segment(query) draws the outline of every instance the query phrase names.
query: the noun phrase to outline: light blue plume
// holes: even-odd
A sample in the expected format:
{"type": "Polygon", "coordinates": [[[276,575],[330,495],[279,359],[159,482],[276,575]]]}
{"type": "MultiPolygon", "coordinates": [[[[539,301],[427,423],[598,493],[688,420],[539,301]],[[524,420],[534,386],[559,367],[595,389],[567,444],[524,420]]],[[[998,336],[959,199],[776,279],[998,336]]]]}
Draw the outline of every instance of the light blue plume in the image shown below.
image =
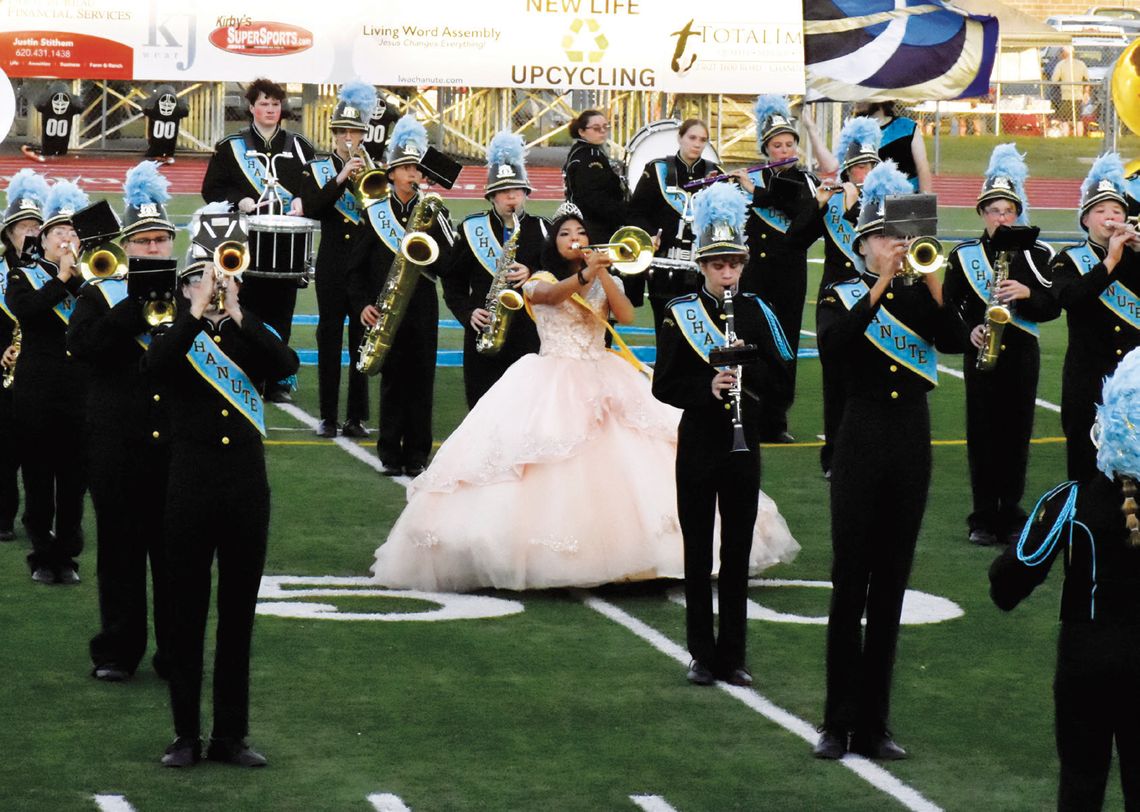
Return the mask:
{"type": "Polygon", "coordinates": [[[525,146],[522,136],[508,131],[501,131],[492,138],[487,150],[488,165],[495,165],[510,164],[516,166],[525,163],[525,146]]]}
{"type": "Polygon", "coordinates": [[[408,113],[399,119],[392,131],[389,142],[387,156],[389,161],[394,157],[397,149],[401,149],[410,144],[414,144],[421,154],[426,151],[428,144],[428,135],[423,125],[418,122],[414,113],[408,113]]]}
{"type": "Polygon", "coordinates": [[[874,167],[867,175],[862,189],[861,206],[879,208],[886,196],[912,194],[913,187],[905,175],[897,168],[897,164],[892,160],[887,160],[874,167]]]}
{"type": "Polygon", "coordinates": [[[46,209],[45,214],[49,219],[64,210],[78,211],[86,207],[89,203],[88,195],[75,183],[65,180],[58,180],[51,186],[46,203],[46,209]]]}
{"type": "Polygon", "coordinates": [[[158,163],[153,161],[144,161],[127,172],[123,186],[124,192],[124,201],[127,205],[135,208],[148,203],[162,204],[170,199],[169,189],[169,180],[158,171],[158,163]]]}
{"type": "Polygon", "coordinates": [[[747,213],[747,201],[735,184],[727,183],[715,183],[694,196],[693,204],[694,227],[697,234],[703,234],[713,223],[726,222],[741,236],[747,213]]]}
{"type": "Polygon", "coordinates": [[[27,198],[35,200],[41,208],[44,204],[49,192],[48,184],[45,178],[29,168],[24,168],[14,175],[7,188],[7,202],[8,206],[22,199],[27,198]]]}
{"type": "Polygon", "coordinates": [[[753,111],[758,129],[762,130],[766,121],[770,116],[778,114],[789,120],[791,117],[787,98],[779,95],[768,94],[759,96],[755,101],[753,111]]]}
{"type": "Polygon", "coordinates": [[[988,168],[985,173],[985,178],[990,179],[997,177],[1006,177],[1010,179],[1013,185],[1013,189],[1022,202],[1022,210],[1017,220],[1018,225],[1028,225],[1028,212],[1029,206],[1025,188],[1025,182],[1029,174],[1024,154],[1018,152],[1015,144],[1003,144],[998,146],[993,150],[988,168]]]}
{"type": "Polygon", "coordinates": [[[1102,394],[1103,404],[1097,406],[1097,423],[1100,443],[1097,455],[1097,467],[1111,479],[1116,473],[1140,478],[1140,349],[1134,349],[1124,357],[1113,374],[1105,382],[1102,394]]]}
{"type": "Polygon", "coordinates": [[[836,156],[842,163],[851,144],[870,144],[877,152],[882,140],[882,131],[878,123],[869,117],[861,116],[850,119],[843,127],[839,135],[836,156]]]}
{"type": "Polygon", "coordinates": [[[1113,152],[1104,154],[1097,158],[1081,187],[1082,199],[1086,198],[1091,191],[1095,191],[1101,181],[1108,178],[1119,191],[1123,189],[1125,181],[1123,161],[1118,153],[1113,152]]]}
{"type": "Polygon", "coordinates": [[[362,119],[366,121],[371,118],[372,113],[375,108],[377,97],[376,89],[372,85],[356,80],[343,85],[338,95],[338,100],[363,112],[362,119]]]}

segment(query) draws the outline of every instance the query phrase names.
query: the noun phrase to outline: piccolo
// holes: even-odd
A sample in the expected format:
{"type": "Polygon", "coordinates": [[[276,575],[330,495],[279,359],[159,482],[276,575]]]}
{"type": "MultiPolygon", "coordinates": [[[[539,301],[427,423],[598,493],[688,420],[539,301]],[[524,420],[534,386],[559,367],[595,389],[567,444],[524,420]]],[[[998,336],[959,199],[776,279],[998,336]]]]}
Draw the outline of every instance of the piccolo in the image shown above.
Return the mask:
{"type": "MultiPolygon", "coordinates": [[[[698,179],[683,184],[682,188],[686,190],[697,189],[718,182],[731,179],[735,176],[731,174],[721,174],[717,175],[698,179]]],[[[758,165],[745,168],[747,172],[751,172],[778,167],[798,162],[798,157],[792,157],[758,165]]]]}

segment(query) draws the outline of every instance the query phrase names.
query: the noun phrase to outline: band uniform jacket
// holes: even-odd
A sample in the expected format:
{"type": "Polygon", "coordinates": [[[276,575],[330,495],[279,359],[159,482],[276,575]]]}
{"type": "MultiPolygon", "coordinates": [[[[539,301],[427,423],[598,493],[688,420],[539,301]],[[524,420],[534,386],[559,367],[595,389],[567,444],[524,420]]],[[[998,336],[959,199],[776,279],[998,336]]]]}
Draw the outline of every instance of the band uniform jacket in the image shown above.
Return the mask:
{"type": "MultiPolygon", "coordinates": [[[[667,312],[658,336],[658,351],[652,386],[656,398],[684,411],[679,426],[679,442],[708,449],[710,462],[720,458],[718,451],[731,449],[733,434],[731,400],[726,394],[721,401],[712,394],[711,383],[717,372],[690,344],[671,312],[667,312]]],[[[743,366],[741,415],[748,449],[758,450],[761,434],[761,407],[764,400],[786,398],[791,384],[791,360],[786,357],[786,342],[777,325],[771,324],[755,297],[739,293],[733,299],[735,333],[744,343],[757,345],[761,354],[760,360],[743,366]]],[[[723,332],[726,321],[723,305],[702,286],[699,292],[675,299],[670,304],[670,310],[679,304],[700,302],[723,332]]]]}
{"type": "Polygon", "coordinates": [[[206,202],[228,201],[235,206],[242,199],[248,197],[257,200],[261,193],[249,180],[239,165],[230,145],[231,140],[243,137],[247,148],[272,156],[284,152],[292,153],[292,158],[276,160],[279,184],[293,194],[299,194],[302,187],[301,181],[304,167],[316,155],[316,150],[308,140],[279,126],[271,138],[266,141],[252,124],[246,128],[223,138],[215,146],[215,151],[209,162],[202,186],[202,196],[206,202]]]}
{"type": "Polygon", "coordinates": [[[575,139],[563,167],[566,199],[577,206],[583,214],[588,235],[592,243],[608,242],[613,232],[627,223],[626,188],[623,177],[612,167],[610,159],[600,145],[594,145],[580,139],[575,139]]]}
{"type": "MultiPolygon", "coordinates": [[[[493,280],[492,275],[476,256],[462,226],[457,229],[456,241],[448,267],[441,277],[445,303],[464,330],[464,374],[468,405],[472,406],[511,364],[526,354],[539,352],[540,342],[534,321],[524,309],[513,314],[504,347],[494,356],[480,355],[475,348],[479,334],[470,324],[472,312],[478,308],[486,308],[487,295],[493,280]]],[[[544,218],[525,213],[518,214],[520,232],[514,259],[532,272],[540,271],[542,250],[550,229],[550,223],[544,218]]],[[[505,243],[503,222],[493,209],[472,215],[466,219],[489,217],[494,239],[501,248],[505,243]]]]}
{"type": "MultiPolygon", "coordinates": [[[[656,159],[647,163],[632,195],[628,209],[629,224],[642,228],[652,237],[660,231],[660,244],[655,256],[666,257],[674,246],[687,247],[690,251],[694,248],[691,220],[681,235],[686,239],[679,238],[678,231],[682,216],[665,197],[659,177],[660,165],[665,167],[666,188],[674,187],[683,189],[684,185],[712,174],[722,174],[721,166],[699,157],[690,167],[678,153],[670,157],[656,159]]],[[[642,289],[647,286],[649,297],[670,299],[696,289],[698,282],[688,290],[680,290],[684,280],[675,278],[684,274],[680,271],[652,269],[647,277],[645,273],[626,278],[626,294],[636,306],[642,303],[643,297],[642,289]]],[[[690,196],[701,190],[689,190],[684,193],[690,196]]]]}
{"type": "MultiPolygon", "coordinates": [[[[316,259],[316,267],[319,273],[346,275],[348,263],[358,233],[364,221],[365,213],[360,211],[361,221],[355,223],[336,208],[336,204],[344,193],[352,194],[351,178],[342,186],[333,177],[323,187],[318,185],[311,162],[303,169],[298,189],[303,201],[305,216],[319,221],[321,238],[316,259]]],[[[340,173],[345,163],[336,153],[320,155],[316,159],[331,158],[335,172],[340,173]]]]}
{"type": "MultiPolygon", "coordinates": [[[[860,276],[860,270],[836,242],[832,234],[826,227],[826,220],[831,214],[829,206],[819,207],[816,202],[816,211],[812,219],[806,223],[803,231],[799,235],[799,242],[807,249],[818,239],[822,238],[824,242],[823,270],[817,300],[822,297],[824,291],[829,285],[860,276]]],[[[852,212],[858,212],[858,200],[855,204],[840,215],[853,234],[856,220],[851,217],[852,212]]],[[[839,191],[836,196],[842,197],[843,192],[839,191]]],[[[855,251],[853,245],[850,250],[855,251]]]]}

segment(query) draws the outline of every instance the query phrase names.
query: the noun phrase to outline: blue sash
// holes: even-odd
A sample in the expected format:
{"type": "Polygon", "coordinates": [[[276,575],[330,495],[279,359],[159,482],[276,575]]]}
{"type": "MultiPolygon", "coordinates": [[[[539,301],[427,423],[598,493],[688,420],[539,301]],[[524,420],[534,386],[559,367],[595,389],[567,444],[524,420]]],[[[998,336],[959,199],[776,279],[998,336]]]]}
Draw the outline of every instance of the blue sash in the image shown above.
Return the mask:
{"type": "MultiPolygon", "coordinates": [[[[972,289],[984,303],[988,305],[994,272],[986,254],[980,243],[974,242],[961,245],[958,250],[962,263],[963,272],[972,289]]],[[[1012,315],[1012,324],[1032,336],[1039,337],[1039,329],[1036,323],[1018,316],[1014,308],[1010,308],[1012,315]]]]}
{"type": "MultiPolygon", "coordinates": [[[[937,385],[937,354],[932,345],[896,318],[881,305],[863,334],[875,347],[914,373],[937,385]]],[[[832,285],[845,307],[849,310],[870,291],[862,278],[832,285]]]]}
{"type": "MultiPolygon", "coordinates": [[[[1140,301],[1135,293],[1118,281],[1112,281],[1098,297],[1104,306],[1133,329],[1140,329],[1140,301]]],[[[1064,252],[1072,259],[1080,274],[1085,275],[1100,261],[1086,243],[1064,249],[1064,252]]]]}
{"type": "Polygon", "coordinates": [[[824,215],[824,223],[832,244],[842,252],[852,263],[854,268],[861,274],[865,269],[865,262],[855,249],[855,241],[856,233],[854,227],[844,216],[844,195],[836,192],[829,200],[827,210],[824,215]]]}
{"type": "MultiPolygon", "coordinates": [[[[54,278],[38,264],[33,264],[22,269],[33,289],[40,290],[44,284],[54,278]]],[[[74,297],[69,293],[63,300],[54,306],[53,310],[65,325],[69,323],[70,316],[74,307],[75,301],[74,297]]]]}
{"type": "Polygon", "coordinates": [[[8,265],[6,259],[0,257],[0,308],[12,321],[16,321],[15,317],[10,310],[6,302],[6,296],[8,285],[8,265]]]}
{"type": "MultiPolygon", "coordinates": [[[[117,278],[93,279],[89,284],[94,286],[103,296],[109,307],[113,308],[125,299],[129,293],[126,279],[117,278]]],[[[146,332],[135,336],[135,340],[144,350],[149,347],[151,340],[151,335],[146,332]]]]}
{"type": "Polygon", "coordinates": [[[405,229],[392,210],[390,196],[370,206],[367,210],[369,222],[377,235],[394,255],[399,253],[400,245],[405,233],[405,229]]]}
{"type": "Polygon", "coordinates": [[[206,331],[202,331],[195,338],[187,355],[192,367],[244,416],[265,437],[266,433],[264,419],[264,405],[253,384],[245,372],[228,357],[206,331]]]}
{"type": "Polygon", "coordinates": [[[462,224],[463,234],[472,253],[479,262],[491,275],[495,274],[497,265],[502,254],[502,246],[495,236],[489,213],[467,217],[462,224]]]}
{"type": "MultiPolygon", "coordinates": [[[[670,303],[669,308],[682,333],[692,348],[708,363],[711,348],[725,346],[726,340],[725,335],[707,311],[700,296],[691,294],[670,303]]],[[[793,360],[793,356],[782,329],[774,314],[764,302],[752,294],[742,293],[738,297],[747,297],[756,303],[765,317],[777,348],[783,360],[788,361],[793,360]]]]}
{"type": "MultiPolygon", "coordinates": [[[[267,183],[265,175],[266,169],[258,158],[245,155],[249,148],[241,135],[237,135],[228,140],[237,164],[253,188],[257,191],[259,196],[265,192],[267,183]]],[[[294,195],[282,186],[278,185],[277,189],[283,205],[287,209],[291,203],[294,195]]]]}
{"type": "MultiPolygon", "coordinates": [[[[319,188],[324,188],[327,183],[334,182],[338,173],[331,157],[312,161],[310,165],[315,169],[314,177],[319,188]]],[[[362,218],[354,195],[346,188],[336,202],[335,207],[345,218],[355,224],[359,224],[362,218]]]]}
{"type": "Polygon", "coordinates": [[[662,195],[665,200],[678,214],[683,216],[685,208],[687,194],[682,190],[669,191],[667,181],[668,168],[665,159],[655,162],[656,174],[662,195]]]}
{"type": "MultiPolygon", "coordinates": [[[[761,207],[751,206],[751,210],[764,222],[780,233],[786,233],[791,224],[791,219],[780,210],[770,207],[761,207]]],[[[759,188],[765,188],[762,177],[762,170],[757,170],[749,173],[750,178],[759,188]]]]}

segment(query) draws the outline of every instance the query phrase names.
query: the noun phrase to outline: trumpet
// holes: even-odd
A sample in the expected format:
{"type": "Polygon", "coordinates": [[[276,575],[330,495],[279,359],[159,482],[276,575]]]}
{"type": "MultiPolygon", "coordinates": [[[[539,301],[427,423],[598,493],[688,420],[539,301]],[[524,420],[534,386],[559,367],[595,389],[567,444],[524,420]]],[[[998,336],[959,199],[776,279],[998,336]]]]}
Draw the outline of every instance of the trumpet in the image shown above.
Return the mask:
{"type": "Polygon", "coordinates": [[[911,284],[920,277],[936,272],[942,268],[946,261],[943,251],[942,243],[933,236],[924,236],[916,239],[908,246],[905,256],[902,269],[899,275],[906,284],[911,284]]]}
{"type": "Polygon", "coordinates": [[[583,246],[574,242],[571,246],[580,250],[605,252],[613,260],[612,267],[619,272],[629,275],[641,273],[648,269],[653,259],[654,252],[652,238],[645,230],[635,226],[624,226],[613,233],[609,242],[583,246]]]}
{"type": "Polygon", "coordinates": [[[219,312],[224,311],[225,301],[225,288],[221,285],[227,277],[240,280],[243,272],[249,266],[250,257],[247,243],[236,241],[226,241],[216,247],[213,254],[213,262],[216,281],[218,285],[215,292],[214,307],[219,312]]]}
{"type": "Polygon", "coordinates": [[[1122,231],[1128,233],[1128,239],[1124,244],[1135,251],[1140,251],[1140,216],[1136,217],[1128,217],[1123,222],[1119,221],[1107,221],[1106,226],[1111,232],[1122,231]]]}
{"type": "Polygon", "coordinates": [[[78,265],[80,276],[86,281],[119,277],[124,277],[128,271],[128,260],[125,252],[119,245],[110,242],[84,251],[78,256],[78,265]]]}
{"type": "Polygon", "coordinates": [[[364,164],[364,168],[354,173],[351,179],[353,194],[360,209],[364,209],[386,197],[388,193],[388,184],[386,172],[383,168],[377,165],[363,144],[354,148],[346,137],[346,150],[349,156],[349,160],[360,158],[364,164]]]}

